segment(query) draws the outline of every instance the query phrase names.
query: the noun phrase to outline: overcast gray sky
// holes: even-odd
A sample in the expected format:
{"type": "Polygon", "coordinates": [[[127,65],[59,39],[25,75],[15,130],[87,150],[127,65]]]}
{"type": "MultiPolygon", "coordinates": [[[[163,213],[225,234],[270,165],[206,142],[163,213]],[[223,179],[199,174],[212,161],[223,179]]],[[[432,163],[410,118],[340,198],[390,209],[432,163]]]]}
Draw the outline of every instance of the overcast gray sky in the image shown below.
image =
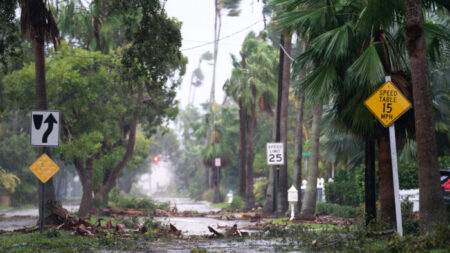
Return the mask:
{"type": "MultiPolygon", "coordinates": [[[[194,49],[188,50],[190,48],[214,41],[214,0],[168,0],[165,7],[169,16],[175,17],[183,23],[182,28],[182,52],[189,60],[183,82],[177,96],[183,109],[188,103],[188,98],[189,88],[192,72],[198,65],[200,55],[209,50],[212,54],[214,45],[212,43],[208,45],[194,49]]],[[[242,0],[240,7],[241,11],[240,15],[236,17],[228,17],[224,12],[222,18],[222,25],[221,38],[233,34],[235,34],[220,41],[219,50],[218,61],[216,73],[216,102],[222,103],[224,97],[224,93],[222,87],[227,78],[230,76],[232,68],[230,54],[238,54],[245,36],[251,31],[258,33],[263,29],[262,2],[255,0],[242,0]]],[[[212,65],[202,64],[202,70],[205,76],[204,83],[196,92],[194,105],[198,105],[209,100],[212,80],[212,65]]]]}

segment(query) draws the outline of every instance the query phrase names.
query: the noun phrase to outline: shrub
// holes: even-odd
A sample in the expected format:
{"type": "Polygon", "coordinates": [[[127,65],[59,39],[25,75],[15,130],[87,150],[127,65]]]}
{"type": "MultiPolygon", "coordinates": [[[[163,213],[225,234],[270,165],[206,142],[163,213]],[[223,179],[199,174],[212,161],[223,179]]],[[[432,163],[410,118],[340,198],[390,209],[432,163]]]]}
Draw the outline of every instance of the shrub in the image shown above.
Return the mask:
{"type": "Polygon", "coordinates": [[[110,192],[109,197],[109,205],[115,206],[121,208],[132,208],[136,209],[157,210],[155,209],[169,210],[170,206],[170,203],[168,202],[157,204],[151,199],[144,199],[128,198],[123,192],[122,193],[118,187],[116,187],[110,192]]]}
{"type": "Polygon", "coordinates": [[[196,200],[200,200],[202,197],[202,189],[198,183],[196,182],[194,182],[189,185],[189,197],[192,199],[196,200]]]}
{"type": "Polygon", "coordinates": [[[325,194],[327,202],[336,204],[340,205],[359,206],[360,202],[360,189],[359,184],[355,176],[352,175],[353,173],[344,170],[340,170],[336,175],[334,179],[335,181],[331,183],[325,183],[325,194]]]}
{"type": "Polygon", "coordinates": [[[230,205],[230,209],[232,210],[245,208],[244,207],[244,202],[242,198],[240,196],[236,195],[232,197],[234,198],[233,199],[230,205]]]}
{"type": "Polygon", "coordinates": [[[360,208],[356,208],[351,206],[343,206],[329,203],[317,202],[316,205],[316,214],[325,215],[334,215],[339,217],[350,218],[356,217],[357,215],[361,213],[361,212],[360,208]]]}
{"type": "Polygon", "coordinates": [[[203,195],[202,199],[207,201],[209,202],[213,202],[214,198],[214,191],[211,189],[208,190],[203,193],[203,195]]]}
{"type": "Polygon", "coordinates": [[[263,206],[265,201],[267,187],[268,185],[268,180],[264,179],[263,180],[257,179],[254,185],[255,198],[255,202],[257,206],[263,206]]]}
{"type": "Polygon", "coordinates": [[[402,201],[401,206],[402,222],[404,234],[407,235],[413,235],[418,236],[420,231],[419,230],[419,222],[415,220],[414,221],[413,207],[413,203],[407,200],[403,202],[402,201]]]}

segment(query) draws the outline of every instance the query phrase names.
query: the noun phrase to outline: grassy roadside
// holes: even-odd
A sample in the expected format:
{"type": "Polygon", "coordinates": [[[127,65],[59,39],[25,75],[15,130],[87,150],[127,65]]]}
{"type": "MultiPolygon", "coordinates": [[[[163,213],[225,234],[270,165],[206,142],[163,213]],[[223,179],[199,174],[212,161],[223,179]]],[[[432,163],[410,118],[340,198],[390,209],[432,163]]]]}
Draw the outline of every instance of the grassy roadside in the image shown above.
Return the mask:
{"type": "Polygon", "coordinates": [[[225,209],[229,208],[230,205],[227,203],[211,203],[211,205],[210,203],[211,207],[219,209],[225,209]]]}
{"type": "Polygon", "coordinates": [[[42,235],[37,232],[27,234],[7,235],[0,235],[0,252],[82,252],[92,252],[100,249],[121,250],[143,250],[146,248],[142,246],[143,245],[135,242],[144,239],[148,240],[150,236],[142,235],[131,235],[126,237],[116,236],[112,234],[107,234],[91,236],[72,236],[70,231],[50,230],[43,233],[42,235]]]}

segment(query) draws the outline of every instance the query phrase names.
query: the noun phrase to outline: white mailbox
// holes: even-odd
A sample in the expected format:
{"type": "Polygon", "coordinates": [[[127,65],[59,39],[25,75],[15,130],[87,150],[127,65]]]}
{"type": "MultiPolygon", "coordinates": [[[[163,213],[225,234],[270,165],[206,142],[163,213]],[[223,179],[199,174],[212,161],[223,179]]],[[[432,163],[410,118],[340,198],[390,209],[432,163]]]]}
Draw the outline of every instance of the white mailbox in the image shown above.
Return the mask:
{"type": "Polygon", "coordinates": [[[298,192],[296,188],[295,188],[293,184],[290,189],[288,191],[288,201],[291,202],[297,202],[298,200],[298,192]]]}

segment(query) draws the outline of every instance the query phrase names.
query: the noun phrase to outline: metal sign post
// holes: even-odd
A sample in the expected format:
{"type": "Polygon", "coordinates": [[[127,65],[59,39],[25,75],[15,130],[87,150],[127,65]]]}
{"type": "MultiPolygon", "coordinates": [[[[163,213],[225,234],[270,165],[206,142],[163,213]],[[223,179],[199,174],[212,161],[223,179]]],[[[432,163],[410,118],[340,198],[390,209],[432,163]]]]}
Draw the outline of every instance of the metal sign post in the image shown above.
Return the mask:
{"type": "Polygon", "coordinates": [[[42,194],[41,211],[42,217],[40,223],[40,233],[41,235],[44,231],[45,217],[45,183],[40,182],[42,190],[42,194]]]}
{"type": "MultiPolygon", "coordinates": [[[[393,179],[394,195],[395,201],[396,217],[396,221],[397,231],[400,236],[403,236],[402,220],[401,211],[400,199],[399,192],[399,187],[398,170],[397,159],[396,142],[395,127],[395,123],[393,123],[393,124],[389,126],[390,142],[391,157],[392,167],[393,179]]],[[[391,77],[390,76],[386,76],[385,80],[386,82],[391,81],[391,77]]]]}
{"type": "Polygon", "coordinates": [[[275,215],[278,219],[279,214],[278,213],[277,203],[278,199],[278,187],[279,175],[280,167],[279,165],[284,165],[284,144],[282,143],[267,143],[266,145],[267,157],[267,164],[270,165],[276,165],[278,166],[275,166],[275,172],[273,200],[273,206],[275,214],[275,215]]]}
{"type": "Polygon", "coordinates": [[[45,186],[46,182],[58,172],[59,168],[57,164],[45,153],[37,159],[29,168],[32,172],[40,181],[42,191],[41,210],[40,231],[41,235],[44,231],[45,217],[45,186]]]}
{"type": "Polygon", "coordinates": [[[391,153],[392,171],[396,217],[396,224],[398,235],[403,236],[401,210],[399,192],[399,187],[396,146],[395,127],[394,122],[409,109],[411,108],[411,104],[391,81],[391,77],[386,75],[385,79],[386,83],[383,85],[368,98],[364,103],[366,107],[370,110],[383,126],[389,127],[390,145],[391,153]]]}
{"type": "Polygon", "coordinates": [[[393,124],[389,126],[390,142],[391,156],[392,164],[393,182],[394,192],[395,204],[396,214],[396,219],[397,231],[400,236],[403,236],[402,222],[401,209],[400,201],[399,188],[398,170],[397,161],[396,143],[395,130],[395,124],[393,124]]]}
{"type": "Polygon", "coordinates": [[[220,181],[220,172],[221,162],[221,158],[215,158],[216,175],[217,185],[217,187],[219,187],[220,181]]]}

